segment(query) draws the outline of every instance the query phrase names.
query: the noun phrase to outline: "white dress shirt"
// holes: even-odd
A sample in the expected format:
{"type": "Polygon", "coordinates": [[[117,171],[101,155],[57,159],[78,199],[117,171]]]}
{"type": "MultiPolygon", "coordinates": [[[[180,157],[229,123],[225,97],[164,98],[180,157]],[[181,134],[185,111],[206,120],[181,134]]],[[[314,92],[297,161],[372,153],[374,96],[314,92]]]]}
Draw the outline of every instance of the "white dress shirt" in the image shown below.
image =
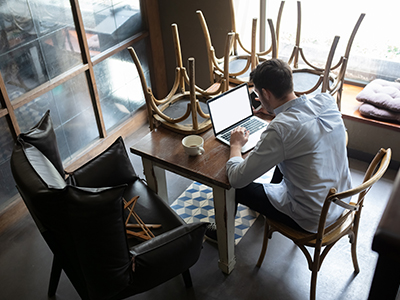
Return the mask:
{"type": "MultiPolygon", "coordinates": [[[[351,188],[351,180],[347,157],[345,129],[341,115],[337,108],[337,104],[331,95],[324,93],[311,98],[303,96],[290,101],[275,109],[275,117],[263,133],[259,142],[246,158],[234,157],[229,160],[226,165],[229,182],[233,188],[243,188],[278,164],[284,178],[280,184],[264,184],[265,193],[275,208],[289,216],[303,228],[311,232],[316,232],[323,203],[328,193],[330,188],[336,188],[339,192],[351,188]]],[[[327,217],[326,226],[330,225],[341,215],[343,208],[332,204],[327,217]]]]}

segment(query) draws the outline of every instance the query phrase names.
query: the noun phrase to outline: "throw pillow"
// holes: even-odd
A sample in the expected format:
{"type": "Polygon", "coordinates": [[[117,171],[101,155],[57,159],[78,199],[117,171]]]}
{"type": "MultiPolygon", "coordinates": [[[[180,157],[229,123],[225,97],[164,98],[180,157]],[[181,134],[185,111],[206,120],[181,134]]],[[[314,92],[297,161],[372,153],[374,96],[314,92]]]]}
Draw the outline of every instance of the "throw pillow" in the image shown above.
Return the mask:
{"type": "Polygon", "coordinates": [[[113,144],[100,154],[73,172],[70,176],[69,181],[76,186],[95,187],[116,186],[121,184],[130,183],[138,178],[129,159],[122,137],[119,137],[113,144]]]}
{"type": "Polygon", "coordinates": [[[64,178],[65,174],[61,158],[59,153],[56,136],[53,127],[52,121],[50,115],[50,110],[48,110],[43,116],[40,121],[27,132],[19,134],[19,138],[33,145],[41,151],[50,161],[56,168],[62,177],[64,178]]]}

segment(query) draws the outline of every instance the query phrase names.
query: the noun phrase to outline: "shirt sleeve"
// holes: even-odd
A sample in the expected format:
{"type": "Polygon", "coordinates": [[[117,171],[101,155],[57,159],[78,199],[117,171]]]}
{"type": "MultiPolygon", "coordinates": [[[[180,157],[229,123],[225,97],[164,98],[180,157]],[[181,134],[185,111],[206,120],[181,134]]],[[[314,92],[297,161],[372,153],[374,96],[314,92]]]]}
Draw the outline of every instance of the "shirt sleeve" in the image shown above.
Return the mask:
{"type": "Polygon", "coordinates": [[[226,164],[226,168],[229,181],[233,188],[243,188],[284,160],[284,152],[282,140],[277,132],[269,126],[265,132],[262,135],[260,140],[256,146],[244,160],[242,157],[231,157],[226,164]]]}

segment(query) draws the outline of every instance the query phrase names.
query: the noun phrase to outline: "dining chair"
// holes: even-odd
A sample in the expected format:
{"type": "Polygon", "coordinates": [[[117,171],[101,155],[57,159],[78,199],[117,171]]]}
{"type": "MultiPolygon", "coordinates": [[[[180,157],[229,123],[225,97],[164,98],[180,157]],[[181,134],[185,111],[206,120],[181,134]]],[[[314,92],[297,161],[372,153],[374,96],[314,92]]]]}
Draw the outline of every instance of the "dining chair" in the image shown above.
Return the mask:
{"type": "Polygon", "coordinates": [[[265,61],[269,55],[273,58],[278,58],[279,36],[279,32],[282,14],[285,1],[281,1],[281,3],[277,18],[277,23],[276,30],[271,18],[267,20],[270,29],[271,41],[271,46],[266,51],[256,51],[256,44],[257,18],[253,18],[251,30],[251,43],[250,48],[243,43],[238,32],[236,31],[235,16],[233,2],[232,0],[230,2],[231,27],[230,34],[233,34],[233,40],[227,56],[225,49],[223,57],[217,57],[212,42],[211,37],[206,20],[201,10],[196,11],[202,28],[206,44],[207,53],[209,68],[210,83],[213,84],[223,78],[227,79],[228,83],[238,84],[249,81],[248,77],[250,73],[261,61],[265,61]],[[229,76],[226,75],[226,61],[229,65],[229,76]]]}
{"type": "Polygon", "coordinates": [[[321,88],[320,76],[324,74],[324,73],[329,74],[329,81],[324,91],[336,96],[339,110],[341,109],[341,105],[342,91],[349,58],[352,45],[358,30],[365,16],[365,13],[360,14],[347,43],[345,54],[341,56],[339,60],[336,64],[332,64],[329,69],[319,67],[306,58],[303,49],[300,45],[301,29],[301,1],[297,1],[297,25],[295,46],[287,63],[292,66],[294,78],[295,92],[297,95],[313,93],[320,90],[321,88]],[[299,58],[301,57],[304,66],[299,69],[299,58]]]}
{"type": "Polygon", "coordinates": [[[359,268],[356,251],[360,216],[366,195],[374,183],[376,183],[384,174],[389,165],[391,158],[391,148],[385,149],[381,148],[377,153],[371,162],[366,172],[362,183],[356,187],[346,191],[338,192],[335,188],[331,188],[324,202],[321,212],[317,233],[310,233],[306,231],[298,230],[276,221],[266,218],[265,223],[264,235],[262,249],[257,263],[257,267],[261,267],[267,249],[268,241],[272,236],[275,231],[280,233],[291,240],[298,246],[305,256],[307,260],[309,269],[311,271],[310,298],[312,300],[316,299],[316,293],[317,275],[326,256],[335,244],[344,236],[348,236],[351,244],[351,254],[355,273],[359,273],[359,268]],[[344,208],[344,211],[336,222],[326,227],[327,214],[331,205],[338,205],[344,208]],[[356,195],[358,195],[357,201],[348,203],[342,200],[356,195]],[[313,258],[307,247],[314,248],[313,258]]]}

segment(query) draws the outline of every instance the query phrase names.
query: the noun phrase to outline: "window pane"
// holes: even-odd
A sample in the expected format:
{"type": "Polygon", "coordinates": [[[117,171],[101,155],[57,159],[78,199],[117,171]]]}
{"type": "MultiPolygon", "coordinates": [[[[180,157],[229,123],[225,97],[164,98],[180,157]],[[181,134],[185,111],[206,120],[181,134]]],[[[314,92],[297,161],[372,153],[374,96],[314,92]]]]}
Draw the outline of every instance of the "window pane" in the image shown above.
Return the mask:
{"type": "MultiPolygon", "coordinates": [[[[94,67],[95,76],[100,98],[105,125],[107,130],[111,129],[125,121],[129,117],[140,107],[145,103],[145,101],[140,80],[137,70],[128,51],[124,50],[100,63],[94,67]]],[[[134,46],[142,63],[143,72],[148,75],[148,65],[144,55],[145,53],[145,42],[143,41],[134,46]]]]}
{"type": "Polygon", "coordinates": [[[14,141],[10,132],[8,124],[5,117],[0,118],[0,211],[17,195],[17,192],[11,171],[10,164],[10,159],[14,143],[14,141]]]}
{"type": "Polygon", "coordinates": [[[50,113],[56,133],[61,158],[64,162],[73,158],[77,153],[85,148],[95,140],[99,138],[99,135],[87,85],[85,75],[82,74],[55,88],[51,91],[39,97],[25,105],[15,111],[21,132],[27,131],[38,122],[47,109],[50,109],[50,113]]]}
{"type": "Polygon", "coordinates": [[[16,0],[14,1],[1,1],[0,5],[1,19],[0,18],[2,32],[1,33],[1,41],[0,48],[1,54],[19,46],[35,39],[38,37],[28,3],[26,0],[16,0]]]}
{"type": "Polygon", "coordinates": [[[82,62],[78,45],[75,34],[70,5],[68,0],[55,0],[50,2],[39,0],[22,0],[12,1],[8,0],[0,2],[0,28],[2,29],[0,37],[0,70],[6,85],[7,91],[11,100],[37,87],[47,81],[57,76],[82,62]]]}
{"type": "Polygon", "coordinates": [[[65,28],[52,32],[40,39],[41,52],[44,58],[44,63],[49,79],[52,79],[57,76],[82,63],[82,60],[75,31],[70,28],[65,28]]]}
{"type": "Polygon", "coordinates": [[[143,30],[141,13],[140,12],[140,1],[138,0],[121,1],[105,0],[95,0],[97,1],[81,0],[80,4],[89,46],[92,56],[109,48],[143,30]]]}
{"type": "MultiPolygon", "coordinates": [[[[315,0],[301,1],[301,35],[300,46],[302,47],[307,60],[316,65],[321,66],[325,64],[334,36],[340,36],[340,40],[338,45],[333,63],[336,64],[341,56],[345,54],[348,41],[355,25],[362,12],[366,14],[352,44],[346,75],[347,78],[368,82],[376,78],[382,78],[388,80],[394,80],[400,77],[400,47],[397,36],[393,30],[400,27],[400,20],[397,15],[400,8],[400,2],[391,0],[381,0],[378,5],[373,1],[353,0],[355,1],[341,0],[335,1],[334,5],[328,5],[327,2],[315,0]],[[390,9],[378,9],[381,7],[390,9]]],[[[291,54],[296,39],[297,17],[297,1],[293,0],[285,1],[280,30],[279,58],[287,61],[291,54]]],[[[260,0],[250,0],[246,1],[234,0],[236,27],[245,46],[250,49],[251,25],[252,18],[260,18],[259,11],[260,0]]],[[[281,1],[267,1],[266,18],[271,18],[276,26],[277,15],[281,1]]],[[[267,49],[270,44],[269,27],[266,31],[267,49]]]]}
{"type": "Polygon", "coordinates": [[[34,40],[34,41],[24,44],[17,48],[4,54],[0,55],[0,70],[3,77],[10,100],[12,100],[37,87],[48,80],[47,72],[46,71],[44,61],[38,40],[34,40]]]}

